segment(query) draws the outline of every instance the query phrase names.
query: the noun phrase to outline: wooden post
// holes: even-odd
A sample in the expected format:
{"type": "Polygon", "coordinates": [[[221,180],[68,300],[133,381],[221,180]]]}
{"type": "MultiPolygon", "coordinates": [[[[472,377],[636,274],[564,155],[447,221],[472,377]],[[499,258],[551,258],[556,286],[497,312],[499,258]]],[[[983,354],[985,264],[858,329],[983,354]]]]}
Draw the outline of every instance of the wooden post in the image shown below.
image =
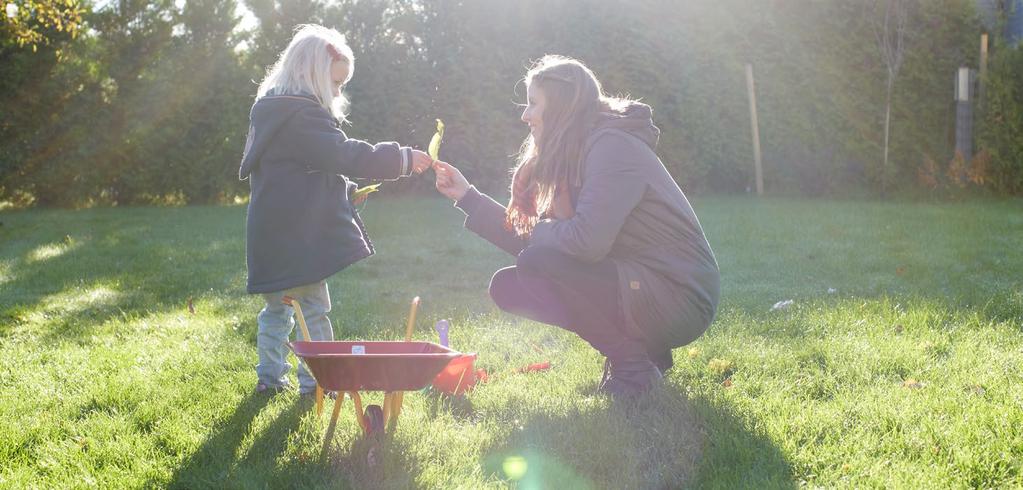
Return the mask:
{"type": "Polygon", "coordinates": [[[750,109],[751,124],[754,155],[755,175],[757,196],[763,195],[763,182],[761,153],[759,133],[755,92],[755,87],[752,64],[746,63],[745,68],[750,109]]]}
{"type": "Polygon", "coordinates": [[[974,74],[968,67],[960,67],[957,71],[955,80],[956,84],[955,94],[956,106],[956,128],[955,150],[961,154],[967,163],[972,159],[972,141],[973,105],[971,91],[974,74]]]}

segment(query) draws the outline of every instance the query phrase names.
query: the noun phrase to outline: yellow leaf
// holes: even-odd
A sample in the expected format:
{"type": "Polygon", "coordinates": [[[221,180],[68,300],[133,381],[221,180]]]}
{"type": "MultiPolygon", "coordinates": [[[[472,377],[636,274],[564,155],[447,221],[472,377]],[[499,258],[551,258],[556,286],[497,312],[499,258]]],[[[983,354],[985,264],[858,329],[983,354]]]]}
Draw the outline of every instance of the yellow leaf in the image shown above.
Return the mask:
{"type": "Polygon", "coordinates": [[[731,361],[717,358],[712,358],[708,364],[708,368],[712,371],[720,375],[726,375],[734,370],[734,365],[731,361]]]}
{"type": "Polygon", "coordinates": [[[907,378],[902,384],[903,387],[914,389],[918,389],[924,387],[926,384],[913,378],[907,378]]]}
{"type": "Polygon", "coordinates": [[[360,202],[371,193],[378,191],[380,183],[362,187],[357,190],[353,193],[351,198],[351,202],[356,203],[360,202]]]}
{"type": "Polygon", "coordinates": [[[440,119],[436,119],[437,125],[437,129],[431,140],[428,148],[428,152],[432,159],[437,160],[439,157],[439,150],[444,134],[444,124],[440,119]]]}

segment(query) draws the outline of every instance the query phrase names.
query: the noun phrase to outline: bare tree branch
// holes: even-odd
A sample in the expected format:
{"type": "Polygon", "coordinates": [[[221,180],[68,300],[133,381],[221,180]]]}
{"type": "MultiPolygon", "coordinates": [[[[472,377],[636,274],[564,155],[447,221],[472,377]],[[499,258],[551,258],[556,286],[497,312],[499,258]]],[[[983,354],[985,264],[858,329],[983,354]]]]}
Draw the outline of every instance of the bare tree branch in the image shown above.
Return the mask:
{"type": "Polygon", "coordinates": [[[885,104],[883,158],[881,170],[881,191],[883,196],[886,190],[890,134],[890,125],[893,87],[904,59],[905,44],[904,40],[908,25],[909,11],[909,0],[875,0],[871,14],[875,20],[872,24],[875,37],[887,72],[885,104]],[[876,21],[882,2],[884,10],[883,21],[876,21]]]}

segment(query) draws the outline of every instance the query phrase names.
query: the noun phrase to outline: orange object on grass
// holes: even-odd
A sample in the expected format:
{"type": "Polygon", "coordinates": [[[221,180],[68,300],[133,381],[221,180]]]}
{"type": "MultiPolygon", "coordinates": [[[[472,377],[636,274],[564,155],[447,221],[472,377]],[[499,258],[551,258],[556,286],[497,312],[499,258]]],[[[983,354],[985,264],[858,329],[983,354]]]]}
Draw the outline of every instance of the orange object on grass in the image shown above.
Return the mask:
{"type": "Polygon", "coordinates": [[[471,354],[463,354],[450,361],[447,365],[433,380],[433,387],[439,391],[449,394],[458,395],[463,393],[476,384],[477,380],[477,372],[474,368],[474,362],[476,358],[476,353],[471,354]]]}
{"type": "Polygon", "coordinates": [[[520,367],[515,371],[519,373],[524,373],[540,371],[546,370],[551,367],[550,361],[543,361],[545,362],[535,363],[529,364],[528,366],[520,367]]]}

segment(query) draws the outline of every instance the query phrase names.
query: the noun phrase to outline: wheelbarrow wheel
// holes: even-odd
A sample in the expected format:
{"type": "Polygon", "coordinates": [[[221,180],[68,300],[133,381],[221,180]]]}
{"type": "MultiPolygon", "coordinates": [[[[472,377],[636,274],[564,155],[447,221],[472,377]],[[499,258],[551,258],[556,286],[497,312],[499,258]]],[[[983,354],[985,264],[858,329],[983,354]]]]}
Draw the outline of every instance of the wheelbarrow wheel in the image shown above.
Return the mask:
{"type": "Polygon", "coordinates": [[[384,429],[384,420],[383,411],[380,405],[371,404],[366,407],[365,412],[365,416],[367,417],[368,425],[367,435],[375,435],[383,433],[384,429]]]}

